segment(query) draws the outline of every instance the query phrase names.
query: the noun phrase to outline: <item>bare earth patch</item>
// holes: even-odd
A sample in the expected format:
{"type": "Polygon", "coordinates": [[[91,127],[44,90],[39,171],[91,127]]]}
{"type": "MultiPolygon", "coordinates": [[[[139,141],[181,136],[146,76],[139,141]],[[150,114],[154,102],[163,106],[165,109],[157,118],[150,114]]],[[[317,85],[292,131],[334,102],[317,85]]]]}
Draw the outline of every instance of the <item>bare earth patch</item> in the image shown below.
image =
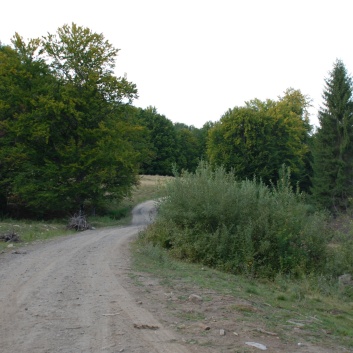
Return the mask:
{"type": "Polygon", "coordinates": [[[207,353],[234,352],[244,353],[261,352],[266,346],[266,351],[276,353],[293,353],[297,352],[306,353],[318,353],[349,352],[348,350],[338,347],[323,347],[319,343],[315,345],[304,340],[306,325],[311,323],[295,321],[289,322],[287,326],[275,331],[270,331],[260,323],[254,323],[247,319],[247,313],[256,312],[260,314],[265,311],[250,300],[238,299],[232,296],[220,295],[214,291],[204,290],[183,283],[179,285],[164,283],[145,273],[135,273],[134,277],[130,280],[129,291],[143,307],[154,314],[163,325],[169,328],[177,334],[179,340],[188,344],[190,352],[203,352],[207,353]]]}

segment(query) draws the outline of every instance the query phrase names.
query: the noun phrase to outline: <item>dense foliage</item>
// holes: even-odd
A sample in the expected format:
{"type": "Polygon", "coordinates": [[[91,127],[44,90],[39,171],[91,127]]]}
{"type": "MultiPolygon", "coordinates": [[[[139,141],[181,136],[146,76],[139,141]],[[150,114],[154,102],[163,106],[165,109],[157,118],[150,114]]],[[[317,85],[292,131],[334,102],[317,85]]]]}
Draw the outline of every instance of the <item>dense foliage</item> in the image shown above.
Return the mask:
{"type": "Polygon", "coordinates": [[[341,61],[337,61],[333,69],[330,73],[329,78],[325,80],[326,84],[323,96],[324,100],[324,106],[319,112],[319,118],[320,126],[315,136],[313,148],[314,161],[313,162],[313,168],[314,174],[312,183],[313,185],[312,191],[315,198],[321,205],[336,213],[347,209],[353,196],[353,114],[352,79],[348,74],[344,65],[341,61]]]}
{"type": "Polygon", "coordinates": [[[210,130],[207,151],[209,159],[212,165],[223,165],[228,170],[233,170],[238,179],[251,178],[255,175],[263,180],[266,184],[278,180],[278,171],[283,163],[290,167],[292,171],[292,180],[294,184],[299,183],[302,189],[308,189],[308,168],[310,155],[308,144],[310,129],[307,109],[309,104],[308,99],[296,90],[290,89],[277,101],[268,100],[264,102],[256,99],[247,103],[245,107],[236,107],[227,111],[218,123],[210,130]]]}
{"type": "Polygon", "coordinates": [[[318,204],[337,215],[348,209],[353,198],[353,115],[352,80],[342,62],[338,60],[325,83],[324,106],[319,112],[320,128],[312,135],[308,112],[309,99],[298,90],[288,89],[276,100],[251,100],[243,106],[229,109],[217,123],[207,122],[201,129],[171,121],[154,107],[138,108],[131,105],[137,96],[137,87],[125,78],[114,76],[115,62],[118,51],[103,36],[83,27],[74,24],[60,27],[56,33],[26,41],[16,33],[10,45],[0,45],[0,215],[44,217],[62,215],[81,209],[100,210],[112,200],[116,206],[138,182],[138,174],[177,175],[167,186],[167,197],[161,201],[158,219],[145,234],[146,239],[168,249],[175,257],[201,263],[230,272],[270,278],[283,274],[297,276],[326,273],[336,276],[353,270],[352,245],[351,235],[337,245],[327,226],[327,215],[308,204],[302,191],[311,192],[318,204]]]}
{"type": "Polygon", "coordinates": [[[145,145],[148,149],[148,158],[145,158],[141,166],[140,172],[143,174],[156,175],[172,175],[175,164],[179,170],[195,171],[200,159],[205,157],[207,134],[209,123],[205,124],[203,128],[200,129],[180,123],[173,123],[163,115],[158,113],[156,108],[151,106],[144,109],[138,107],[135,111],[136,122],[144,128],[144,133],[145,145]]]}
{"type": "Polygon", "coordinates": [[[237,181],[233,173],[227,173],[221,166],[214,170],[207,164],[201,163],[195,173],[186,173],[177,177],[167,185],[167,197],[161,202],[157,221],[146,233],[147,239],[169,249],[173,255],[179,258],[201,263],[235,273],[243,273],[256,276],[272,277],[280,273],[299,275],[323,271],[327,255],[327,245],[328,239],[325,214],[315,212],[306,203],[302,194],[293,192],[290,186],[288,169],[283,167],[277,185],[271,188],[255,180],[237,181]]]}
{"type": "Polygon", "coordinates": [[[145,127],[146,134],[145,137],[149,144],[149,156],[150,158],[143,162],[141,166],[141,173],[153,175],[171,175],[172,171],[172,166],[176,161],[176,132],[173,123],[163,115],[158,113],[156,108],[152,107],[149,107],[145,109],[138,109],[137,114],[137,119],[138,123],[145,127]]]}
{"type": "Polygon", "coordinates": [[[105,40],[102,34],[97,34],[88,29],[71,24],[59,28],[56,34],[50,34],[42,39],[31,40],[27,43],[16,33],[12,42],[14,47],[0,46],[0,182],[1,198],[10,204],[25,208],[34,214],[63,213],[86,206],[97,207],[108,198],[121,199],[137,181],[138,166],[142,156],[134,147],[134,141],[140,139],[140,127],[132,125],[125,118],[124,111],[136,96],[137,92],[135,85],[122,78],[115,77],[113,71],[118,50],[105,40]]]}
{"type": "Polygon", "coordinates": [[[180,123],[174,124],[176,132],[176,164],[180,170],[195,171],[200,160],[203,156],[205,149],[202,143],[201,130],[196,128],[192,126],[188,126],[184,124],[180,123]]]}

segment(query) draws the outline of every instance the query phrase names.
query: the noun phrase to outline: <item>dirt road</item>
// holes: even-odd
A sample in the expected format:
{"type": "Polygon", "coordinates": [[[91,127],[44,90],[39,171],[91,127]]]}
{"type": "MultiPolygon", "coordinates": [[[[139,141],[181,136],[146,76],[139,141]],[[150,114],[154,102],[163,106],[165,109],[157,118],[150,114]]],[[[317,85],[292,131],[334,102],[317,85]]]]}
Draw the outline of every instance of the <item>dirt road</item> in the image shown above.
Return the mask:
{"type": "Polygon", "coordinates": [[[17,254],[12,252],[0,255],[0,353],[42,353],[46,352],[79,353],[99,352],[114,353],[120,352],[153,353],[157,352],[185,353],[190,351],[167,329],[129,293],[124,285],[128,271],[128,244],[138,231],[152,220],[154,207],[153,202],[146,202],[133,210],[133,221],[131,226],[87,231],[63,238],[23,248],[17,254]]]}

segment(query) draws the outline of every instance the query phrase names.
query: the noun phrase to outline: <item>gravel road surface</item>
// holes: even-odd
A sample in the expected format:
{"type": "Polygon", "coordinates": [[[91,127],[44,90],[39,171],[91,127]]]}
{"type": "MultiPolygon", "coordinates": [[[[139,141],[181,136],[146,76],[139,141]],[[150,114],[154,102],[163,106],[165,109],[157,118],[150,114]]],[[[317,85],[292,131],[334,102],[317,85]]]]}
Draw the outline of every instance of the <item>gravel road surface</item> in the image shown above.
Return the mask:
{"type": "Polygon", "coordinates": [[[92,230],[21,248],[19,253],[8,252],[0,255],[0,352],[7,353],[83,353],[96,352],[115,353],[119,352],[154,353],[189,353],[186,347],[148,311],[133,298],[125,285],[129,270],[128,244],[153,218],[155,210],[154,202],[150,201],[137,206],[133,211],[133,220],[131,226],[92,230]]]}

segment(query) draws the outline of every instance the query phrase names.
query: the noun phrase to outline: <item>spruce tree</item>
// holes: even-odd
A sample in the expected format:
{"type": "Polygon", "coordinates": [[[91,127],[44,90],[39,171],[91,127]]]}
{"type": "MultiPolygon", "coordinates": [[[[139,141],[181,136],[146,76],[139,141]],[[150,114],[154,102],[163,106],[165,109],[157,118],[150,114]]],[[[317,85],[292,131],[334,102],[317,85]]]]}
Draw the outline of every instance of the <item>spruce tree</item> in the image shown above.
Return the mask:
{"type": "Polygon", "coordinates": [[[313,154],[313,165],[312,192],[316,201],[324,207],[335,213],[346,210],[349,205],[349,201],[353,196],[353,113],[352,90],[352,80],[347,71],[342,61],[337,60],[334,65],[333,70],[329,73],[329,77],[325,81],[325,86],[323,94],[323,107],[320,108],[318,117],[320,125],[314,137],[313,154]]]}

